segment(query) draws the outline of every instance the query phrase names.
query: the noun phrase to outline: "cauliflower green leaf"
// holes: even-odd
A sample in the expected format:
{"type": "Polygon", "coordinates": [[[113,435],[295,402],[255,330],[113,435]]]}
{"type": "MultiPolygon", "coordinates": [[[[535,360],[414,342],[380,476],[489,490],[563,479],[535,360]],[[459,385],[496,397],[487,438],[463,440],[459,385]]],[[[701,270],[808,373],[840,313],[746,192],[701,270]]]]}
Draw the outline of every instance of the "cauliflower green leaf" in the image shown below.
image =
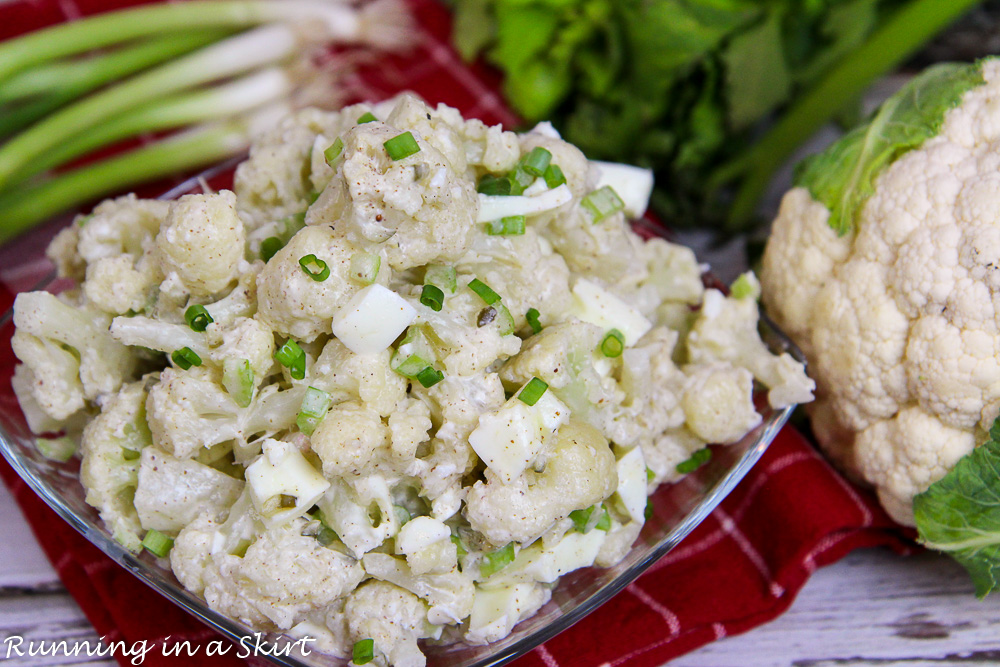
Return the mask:
{"type": "Polygon", "coordinates": [[[877,177],[902,155],[921,146],[925,141],[937,135],[947,112],[959,104],[964,93],[984,83],[980,64],[942,63],[929,68],[913,78],[899,91],[883,103],[868,122],[857,127],[824,151],[805,160],[796,171],[795,185],[807,188],[814,198],[830,210],[828,224],[842,236],[852,230],[866,201],[874,192],[877,177]]]}
{"type": "Polygon", "coordinates": [[[988,440],[963,458],[941,479],[913,499],[913,508],[920,541],[929,548],[945,552],[956,560],[968,570],[974,582],[977,596],[981,598],[995,590],[1000,584],[1000,488],[994,483],[1000,473],[1000,419],[996,419],[991,427],[988,440]]]}

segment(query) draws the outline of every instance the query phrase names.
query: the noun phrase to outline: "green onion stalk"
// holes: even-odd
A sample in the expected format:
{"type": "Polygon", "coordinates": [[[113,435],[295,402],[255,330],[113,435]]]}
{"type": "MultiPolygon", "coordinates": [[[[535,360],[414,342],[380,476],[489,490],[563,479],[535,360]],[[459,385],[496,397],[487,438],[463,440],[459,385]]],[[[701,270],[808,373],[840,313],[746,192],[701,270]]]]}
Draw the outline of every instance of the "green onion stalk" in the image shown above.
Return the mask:
{"type": "Polygon", "coordinates": [[[810,90],[803,94],[753,147],[735,160],[719,168],[709,180],[709,187],[714,190],[730,183],[738,183],[725,226],[731,231],[744,229],[755,213],[757,205],[775,172],[795,150],[829,120],[847,101],[854,99],[872,83],[901,64],[937,33],[977,4],[979,0],[914,0],[900,9],[859,47],[846,56],[810,90]]]}

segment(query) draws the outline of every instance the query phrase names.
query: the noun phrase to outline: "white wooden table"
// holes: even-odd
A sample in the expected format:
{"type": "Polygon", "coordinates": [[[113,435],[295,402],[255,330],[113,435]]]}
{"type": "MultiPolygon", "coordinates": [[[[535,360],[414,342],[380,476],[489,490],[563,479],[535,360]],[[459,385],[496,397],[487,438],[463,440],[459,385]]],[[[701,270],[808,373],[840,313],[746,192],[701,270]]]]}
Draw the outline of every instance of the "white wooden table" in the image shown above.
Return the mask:
{"type": "MultiPolygon", "coordinates": [[[[790,610],[776,621],[740,636],[727,638],[671,662],[669,667],[797,667],[903,665],[910,667],[937,667],[967,663],[1000,664],[1000,598],[977,601],[964,571],[947,559],[927,553],[905,559],[883,550],[856,551],[838,564],[817,571],[790,610]]],[[[4,638],[15,635],[37,640],[95,641],[96,633],[64,589],[35,542],[6,488],[0,483],[0,617],[0,664],[15,666],[71,665],[114,666],[114,662],[62,657],[6,658],[4,638]]]]}

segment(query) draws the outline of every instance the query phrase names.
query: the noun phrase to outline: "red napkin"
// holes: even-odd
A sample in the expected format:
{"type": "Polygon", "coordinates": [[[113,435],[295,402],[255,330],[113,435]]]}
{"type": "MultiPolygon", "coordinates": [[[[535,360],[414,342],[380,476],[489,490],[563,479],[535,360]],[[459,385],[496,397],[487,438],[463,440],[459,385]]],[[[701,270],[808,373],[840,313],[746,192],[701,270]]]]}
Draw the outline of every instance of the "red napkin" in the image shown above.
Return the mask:
{"type": "MultiPolygon", "coordinates": [[[[573,627],[514,663],[520,667],[656,666],[708,642],[751,629],[783,613],[815,568],[836,561],[855,548],[885,544],[904,551],[909,543],[868,493],[854,488],[833,470],[795,430],[786,426],[744,481],[700,527],[625,591],[573,627]]],[[[108,641],[167,643],[189,640],[200,648],[196,658],[166,658],[152,650],[143,664],[149,667],[171,664],[224,666],[242,664],[231,650],[227,656],[205,658],[205,649],[220,637],[117,566],[48,509],[3,461],[0,472],[62,580],[100,634],[108,641]]],[[[360,98],[382,98],[403,89],[415,90],[431,103],[444,102],[489,123],[516,123],[498,95],[496,76],[483,68],[465,66],[448,44],[450,17],[438,0],[408,0],[419,21],[417,45],[411,56],[385,58],[350,79],[349,88],[360,98]]],[[[51,23],[137,2],[133,0],[16,0],[0,6],[0,39],[51,23]]],[[[0,375],[9,376],[13,361],[7,340],[0,349],[0,375]]],[[[0,312],[9,308],[14,296],[0,288],[0,312]]],[[[123,666],[131,659],[118,657],[123,666]]]]}

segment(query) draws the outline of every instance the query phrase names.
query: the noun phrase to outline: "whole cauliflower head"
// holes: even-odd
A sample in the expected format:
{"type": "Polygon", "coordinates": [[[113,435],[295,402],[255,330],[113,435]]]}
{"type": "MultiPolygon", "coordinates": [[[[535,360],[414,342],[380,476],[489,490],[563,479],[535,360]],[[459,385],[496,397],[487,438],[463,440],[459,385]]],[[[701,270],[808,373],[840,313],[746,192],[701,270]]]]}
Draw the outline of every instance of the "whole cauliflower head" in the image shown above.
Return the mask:
{"type": "Polygon", "coordinates": [[[773,318],[805,352],[817,385],[818,402],[808,407],[818,442],[842,465],[875,486],[884,506],[897,521],[913,525],[912,498],[946,474],[963,455],[985,439],[1000,404],[1000,241],[1000,61],[988,60],[976,65],[946,65],[928,70],[886,103],[872,121],[801,166],[798,185],[784,196],[763,261],[762,284],[765,305],[773,318]],[[908,128],[904,137],[893,133],[900,127],[908,128]]]}

